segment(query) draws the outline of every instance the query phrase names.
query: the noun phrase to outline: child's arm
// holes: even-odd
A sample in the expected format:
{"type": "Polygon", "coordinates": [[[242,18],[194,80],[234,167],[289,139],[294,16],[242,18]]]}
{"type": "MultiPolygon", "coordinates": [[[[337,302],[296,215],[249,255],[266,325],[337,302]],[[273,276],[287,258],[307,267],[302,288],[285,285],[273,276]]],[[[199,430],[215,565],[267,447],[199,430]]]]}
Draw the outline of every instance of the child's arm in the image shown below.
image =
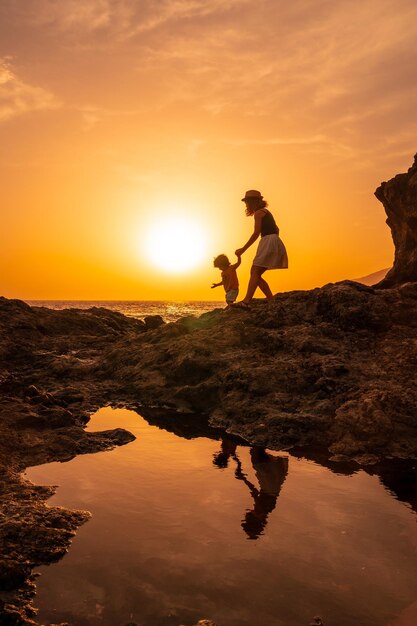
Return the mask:
{"type": "Polygon", "coordinates": [[[211,287],[212,289],[219,286],[223,285],[223,281],[222,281],[218,283],[213,283],[211,287]]]}
{"type": "Polygon", "coordinates": [[[236,270],[240,265],[241,263],[241,256],[238,256],[238,259],[236,263],[231,265],[232,268],[236,270]]]}

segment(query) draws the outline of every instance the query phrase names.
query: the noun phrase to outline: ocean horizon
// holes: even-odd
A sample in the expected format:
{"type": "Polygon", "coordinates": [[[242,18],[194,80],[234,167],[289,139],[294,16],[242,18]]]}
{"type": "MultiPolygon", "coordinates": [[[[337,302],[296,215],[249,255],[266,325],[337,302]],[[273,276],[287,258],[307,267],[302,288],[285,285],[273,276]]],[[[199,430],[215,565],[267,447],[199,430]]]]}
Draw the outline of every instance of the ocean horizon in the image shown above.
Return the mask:
{"type": "Polygon", "coordinates": [[[23,300],[31,306],[40,307],[44,307],[56,310],[60,310],[69,308],[86,310],[95,307],[102,307],[110,310],[119,312],[129,317],[141,319],[149,315],[160,315],[167,322],[171,322],[175,321],[181,317],[193,315],[198,316],[208,311],[218,308],[225,308],[225,300],[213,301],[184,301],[180,302],[163,300],[23,300]]]}

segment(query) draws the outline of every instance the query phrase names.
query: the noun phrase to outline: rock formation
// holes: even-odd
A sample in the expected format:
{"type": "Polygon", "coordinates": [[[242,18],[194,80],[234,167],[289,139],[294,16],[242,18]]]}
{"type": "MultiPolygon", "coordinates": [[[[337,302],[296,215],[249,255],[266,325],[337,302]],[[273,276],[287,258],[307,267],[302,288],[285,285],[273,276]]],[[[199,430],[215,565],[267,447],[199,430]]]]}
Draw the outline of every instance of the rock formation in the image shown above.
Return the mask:
{"type": "Polygon", "coordinates": [[[329,449],[330,462],[353,460],[366,465],[388,457],[417,458],[417,216],[416,211],[417,163],[407,172],[382,185],[376,192],[386,208],[396,250],[394,267],[380,286],[391,288],[375,289],[349,280],[311,290],[277,294],[272,305],[256,300],[249,310],[214,310],[198,318],[187,317],[166,325],[158,315],[138,321],[104,309],[55,311],[0,297],[0,624],[34,624],[32,567],[58,559],[67,549],[76,528],[88,518],[88,513],[47,507],[45,501],[54,490],[33,485],[21,478],[24,467],[54,460],[65,461],[76,455],[105,449],[129,442],[133,436],[122,429],[89,434],[83,429],[91,413],[102,405],[125,406],[141,410],[155,420],[160,412],[155,407],[203,416],[214,426],[243,437],[246,441],[276,449],[315,444],[329,449]]]}
{"type": "Polygon", "coordinates": [[[126,337],[105,349],[96,368],[96,376],[119,384],[125,397],[147,406],[163,405],[173,409],[208,415],[211,424],[243,437],[252,443],[280,449],[295,445],[321,444],[329,447],[333,454],[368,462],[384,456],[417,456],[417,425],[415,413],[417,402],[417,344],[415,340],[417,324],[417,282],[394,290],[375,290],[356,283],[343,282],[310,291],[278,294],[272,306],[258,300],[249,311],[236,310],[215,311],[202,315],[198,320],[186,318],[139,336],[134,344],[126,337]]]}
{"type": "Polygon", "coordinates": [[[391,230],[395,249],[394,266],[377,286],[385,288],[412,281],[417,281],[417,154],[414,163],[407,173],[399,174],[389,181],[382,183],[375,193],[376,197],[383,203],[387,216],[386,222],[391,230]]]}

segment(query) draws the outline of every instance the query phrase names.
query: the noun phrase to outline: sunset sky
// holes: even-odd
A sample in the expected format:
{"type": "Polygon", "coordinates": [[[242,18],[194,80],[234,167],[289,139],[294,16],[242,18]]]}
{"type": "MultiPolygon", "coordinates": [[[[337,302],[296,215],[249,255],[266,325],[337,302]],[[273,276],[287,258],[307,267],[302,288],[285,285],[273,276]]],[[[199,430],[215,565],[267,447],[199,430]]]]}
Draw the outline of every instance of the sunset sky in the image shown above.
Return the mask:
{"type": "MultiPolygon", "coordinates": [[[[331,281],[359,277],[392,265],[393,245],[382,206],[372,194],[381,181],[409,168],[417,149],[417,2],[406,0],[162,0],[0,0],[0,75],[1,295],[26,299],[223,299],[222,291],[209,289],[220,273],[212,267],[213,257],[220,253],[232,254],[248,240],[254,221],[246,217],[241,199],[247,189],[260,189],[276,218],[289,254],[290,269],[267,273],[273,291],[311,288],[331,281]],[[175,238],[193,240],[197,248],[195,264],[174,274],[159,263],[158,237],[167,231],[175,238]]],[[[239,276],[243,290],[256,246],[245,253],[239,276]]]]}

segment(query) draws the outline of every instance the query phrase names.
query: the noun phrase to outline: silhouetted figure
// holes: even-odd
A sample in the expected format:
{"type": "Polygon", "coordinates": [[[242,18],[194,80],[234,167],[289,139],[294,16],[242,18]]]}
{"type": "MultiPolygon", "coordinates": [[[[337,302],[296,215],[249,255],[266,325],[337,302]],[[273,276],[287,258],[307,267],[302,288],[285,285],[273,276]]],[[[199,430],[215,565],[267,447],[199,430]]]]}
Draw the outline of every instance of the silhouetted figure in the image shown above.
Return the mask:
{"type": "Polygon", "coordinates": [[[230,457],[236,458],[236,450],[237,444],[231,440],[225,437],[222,437],[221,446],[221,451],[213,455],[213,464],[221,469],[227,468],[230,457]]]}
{"type": "Polygon", "coordinates": [[[238,257],[237,262],[232,264],[225,254],[220,254],[213,260],[213,265],[219,269],[222,274],[222,280],[218,283],[213,283],[211,287],[213,289],[222,285],[226,294],[226,301],[228,307],[235,301],[239,294],[239,280],[236,271],[240,264],[240,257],[238,257]]]}
{"type": "Polygon", "coordinates": [[[273,298],[273,295],[268,284],[262,276],[265,271],[269,269],[288,269],[288,259],[285,246],[279,236],[279,229],[275,222],[274,217],[267,208],[268,204],[263,198],[260,192],[256,190],[248,190],[242,200],[246,206],[246,216],[254,216],[254,232],[244,246],[236,250],[235,254],[239,257],[261,236],[256,255],[253,261],[247,292],[244,299],[233,306],[247,307],[252,299],[258,286],[270,302],[273,298]]]}
{"type": "Polygon", "coordinates": [[[258,490],[247,478],[243,472],[241,463],[236,454],[234,457],[238,466],[235,472],[236,478],[243,481],[248,487],[254,502],[254,506],[252,510],[248,510],[242,523],[242,527],[250,540],[256,540],[263,532],[267,523],[268,515],[275,509],[278,497],[288,472],[288,458],[284,457],[276,457],[267,453],[264,448],[254,447],[250,452],[252,464],[259,484],[258,490]]]}

